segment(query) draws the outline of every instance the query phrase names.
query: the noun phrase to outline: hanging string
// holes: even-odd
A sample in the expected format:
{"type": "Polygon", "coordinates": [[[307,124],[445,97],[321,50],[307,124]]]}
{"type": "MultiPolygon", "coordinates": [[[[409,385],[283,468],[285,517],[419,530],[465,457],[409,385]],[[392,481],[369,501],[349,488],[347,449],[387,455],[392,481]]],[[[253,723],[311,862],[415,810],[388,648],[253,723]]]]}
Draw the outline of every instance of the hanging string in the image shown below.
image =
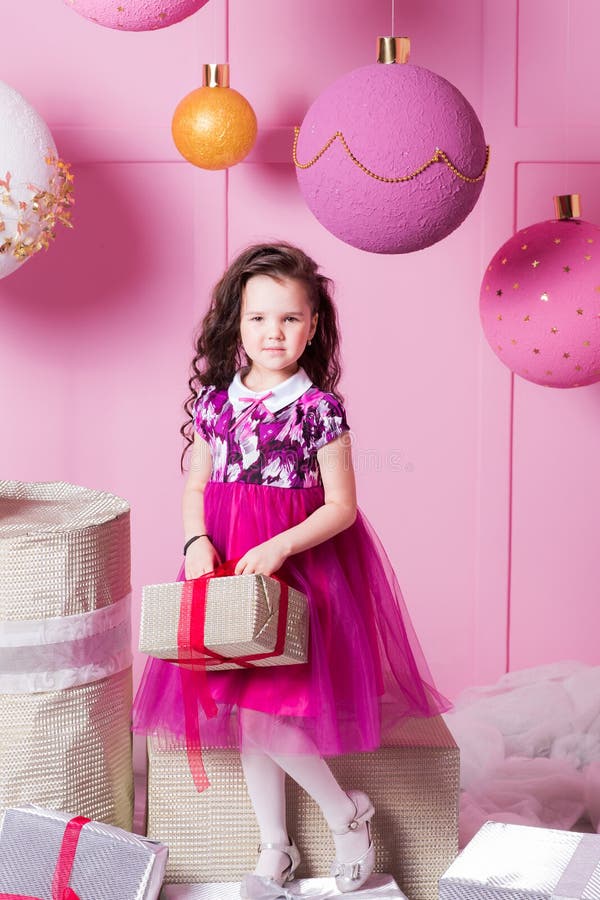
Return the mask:
{"type": "Polygon", "coordinates": [[[215,1],[212,5],[212,26],[213,24],[212,32],[213,30],[212,49],[213,50],[212,59],[216,62],[218,62],[220,58],[220,54],[218,53],[217,38],[217,4],[215,1]]]}
{"type": "Polygon", "coordinates": [[[230,38],[230,7],[229,0],[225,0],[225,59],[229,64],[230,38]]]}
{"type": "Polygon", "coordinates": [[[570,110],[569,94],[571,81],[571,0],[567,0],[566,54],[565,91],[565,100],[563,106],[563,126],[564,148],[564,157],[566,165],[563,168],[563,195],[573,191],[569,181],[570,173],[570,164],[568,148],[569,144],[568,137],[569,122],[568,121],[570,110]]]}

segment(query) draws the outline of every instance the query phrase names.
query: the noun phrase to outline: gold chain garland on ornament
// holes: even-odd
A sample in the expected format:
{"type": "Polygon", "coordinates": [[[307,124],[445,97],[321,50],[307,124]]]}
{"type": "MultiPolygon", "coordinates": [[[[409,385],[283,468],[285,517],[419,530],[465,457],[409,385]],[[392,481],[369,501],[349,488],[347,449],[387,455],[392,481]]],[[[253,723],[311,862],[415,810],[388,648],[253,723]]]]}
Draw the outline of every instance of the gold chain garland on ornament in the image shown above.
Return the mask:
{"type": "Polygon", "coordinates": [[[48,249],[51,240],[55,238],[55,224],[59,222],[68,227],[72,227],[70,208],[73,204],[73,177],[69,164],[49,153],[44,162],[53,169],[47,189],[41,190],[33,184],[26,185],[33,195],[28,202],[15,200],[11,193],[11,173],[7,172],[4,179],[0,178],[0,233],[6,231],[6,223],[2,209],[8,207],[11,212],[6,214],[9,220],[17,214],[16,233],[13,237],[8,237],[0,243],[0,254],[10,253],[19,260],[23,261],[42,249],[48,249]]]}
{"type": "Polygon", "coordinates": [[[297,146],[301,127],[295,126],[294,131],[293,154],[293,160],[296,167],[302,169],[307,169],[311,167],[322,157],[335,141],[339,139],[345,151],[355,165],[371,178],[387,183],[400,183],[409,181],[421,174],[432,165],[442,161],[457,177],[466,182],[471,183],[479,182],[484,176],[489,165],[490,153],[490,147],[486,145],[486,153],[484,165],[480,174],[475,177],[468,176],[461,172],[451,161],[443,149],[437,148],[433,156],[425,163],[408,175],[399,177],[388,177],[376,174],[357,159],[351,151],[345,138],[341,131],[337,131],[308,163],[299,163],[297,156],[297,146]]]}

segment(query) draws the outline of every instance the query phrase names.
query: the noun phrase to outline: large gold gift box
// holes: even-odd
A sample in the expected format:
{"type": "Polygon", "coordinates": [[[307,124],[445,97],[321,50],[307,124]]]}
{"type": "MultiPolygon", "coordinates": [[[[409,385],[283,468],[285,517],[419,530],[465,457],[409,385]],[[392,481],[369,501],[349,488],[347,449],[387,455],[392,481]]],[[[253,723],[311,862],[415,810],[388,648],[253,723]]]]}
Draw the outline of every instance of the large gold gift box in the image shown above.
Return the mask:
{"type": "Polygon", "coordinates": [[[130,599],[130,521],[128,504],[119,497],[62,482],[44,483],[0,481],[0,810],[30,802],[131,830],[133,813],[133,776],[130,726],[132,697],[130,599]]]}
{"type": "MultiPolygon", "coordinates": [[[[229,662],[216,661],[207,654],[205,661],[207,667],[218,666],[219,670],[240,668],[235,658],[266,654],[265,658],[251,660],[251,666],[272,666],[304,663],[307,659],[308,623],[308,609],[306,596],[293,588],[288,588],[288,604],[285,637],[282,652],[272,655],[276,649],[282,587],[279,581],[271,577],[253,574],[249,575],[227,575],[208,579],[206,591],[206,604],[204,628],[204,645],[211,653],[233,660],[229,662]]],[[[143,592],[139,647],[140,651],[149,655],[167,660],[180,658],[181,653],[178,647],[178,634],[180,614],[184,592],[193,590],[194,581],[145,586],[143,592]]]]}
{"type": "MultiPolygon", "coordinates": [[[[378,872],[391,873],[409,900],[437,900],[437,881],[458,853],[459,750],[441,717],[409,720],[400,725],[385,745],[375,752],[350,754],[327,760],[344,789],[359,788],[370,795],[376,810],[373,826],[378,872]]],[[[165,881],[183,883],[234,881],[255,867],[259,834],[241,768],[238,751],[204,747],[203,758],[211,786],[200,794],[195,789],[184,750],[161,749],[155,737],[148,740],[148,837],[168,843],[170,853],[165,881]]],[[[288,828],[303,855],[298,877],[327,877],[334,854],[333,840],[315,802],[288,777],[288,828]]]]}

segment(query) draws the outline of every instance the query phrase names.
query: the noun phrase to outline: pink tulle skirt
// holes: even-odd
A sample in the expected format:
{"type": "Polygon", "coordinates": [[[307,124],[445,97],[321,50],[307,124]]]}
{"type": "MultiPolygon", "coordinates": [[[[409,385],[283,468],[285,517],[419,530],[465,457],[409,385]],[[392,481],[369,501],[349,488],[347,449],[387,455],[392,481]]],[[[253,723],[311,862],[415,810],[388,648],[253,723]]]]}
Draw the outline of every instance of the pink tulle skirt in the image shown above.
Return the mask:
{"type": "MultiPolygon", "coordinates": [[[[366,517],[359,511],[353,525],[331,539],[287,559],[277,575],[308,597],[310,624],[308,662],[300,665],[208,672],[209,690],[217,705],[218,715],[207,720],[198,703],[202,741],[205,746],[266,750],[275,753],[318,753],[324,756],[377,749],[384,735],[406,716],[430,717],[449,709],[450,703],[436,690],[413,629],[391,563],[366,517]]],[[[325,501],[322,486],[294,489],[237,482],[208,482],[204,497],[206,527],[222,560],[238,558],[254,546],[304,520],[325,501]]],[[[151,658],[147,663],[134,704],[134,732],[153,734],[166,746],[181,745],[186,732],[182,681],[196,674],[173,663],[151,658]]]]}

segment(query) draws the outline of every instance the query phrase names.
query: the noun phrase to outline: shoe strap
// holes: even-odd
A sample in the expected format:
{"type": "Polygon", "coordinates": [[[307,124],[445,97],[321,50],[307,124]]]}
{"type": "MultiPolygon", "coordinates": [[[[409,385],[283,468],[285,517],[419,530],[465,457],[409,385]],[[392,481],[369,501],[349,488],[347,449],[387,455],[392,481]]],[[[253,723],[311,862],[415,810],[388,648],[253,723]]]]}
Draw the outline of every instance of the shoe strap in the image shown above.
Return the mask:
{"type": "Polygon", "coordinates": [[[290,861],[289,869],[290,869],[289,875],[293,875],[299,864],[300,860],[297,848],[293,842],[287,844],[270,842],[261,842],[258,848],[258,853],[260,854],[262,850],[267,850],[267,849],[279,851],[287,855],[290,861]]]}
{"type": "Polygon", "coordinates": [[[259,853],[264,850],[270,849],[271,850],[276,850],[285,853],[289,856],[293,845],[291,844],[286,844],[270,842],[262,842],[259,846],[258,851],[259,853]]]}
{"type": "Polygon", "coordinates": [[[333,834],[340,835],[355,831],[363,824],[369,823],[374,814],[374,808],[370,802],[368,808],[362,813],[360,815],[356,814],[353,819],[340,829],[330,829],[333,834]]]}

